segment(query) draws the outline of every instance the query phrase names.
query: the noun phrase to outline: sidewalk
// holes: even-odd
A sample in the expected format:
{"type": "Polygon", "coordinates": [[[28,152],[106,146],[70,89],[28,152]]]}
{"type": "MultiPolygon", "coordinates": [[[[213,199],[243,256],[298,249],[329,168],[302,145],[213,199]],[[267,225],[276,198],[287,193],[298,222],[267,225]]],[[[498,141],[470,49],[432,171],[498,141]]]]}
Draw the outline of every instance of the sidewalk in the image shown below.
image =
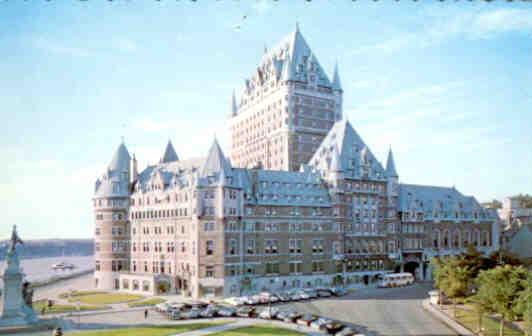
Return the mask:
{"type": "Polygon", "coordinates": [[[431,304],[429,299],[424,299],[422,303],[423,308],[433,315],[437,319],[439,320],[452,329],[459,335],[464,336],[472,336],[476,335],[452,319],[444,313],[435,307],[431,304]]]}

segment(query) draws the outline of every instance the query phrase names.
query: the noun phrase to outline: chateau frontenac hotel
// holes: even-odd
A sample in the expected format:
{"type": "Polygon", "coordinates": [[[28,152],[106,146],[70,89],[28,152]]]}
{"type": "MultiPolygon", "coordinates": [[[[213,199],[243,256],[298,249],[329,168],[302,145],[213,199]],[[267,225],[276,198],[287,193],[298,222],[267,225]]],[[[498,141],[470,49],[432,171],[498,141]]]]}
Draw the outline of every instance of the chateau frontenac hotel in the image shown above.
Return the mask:
{"type": "Polygon", "coordinates": [[[342,88],[337,66],[330,78],[321,66],[298,28],[276,47],[265,52],[257,70],[245,83],[238,100],[233,92],[230,115],[231,150],[229,159],[215,139],[205,159],[181,160],[169,141],[159,163],[140,170],[122,142],[105,172],[96,182],[93,202],[95,217],[95,287],[147,294],[177,293],[196,298],[238,296],[262,291],[337,285],[360,286],[373,283],[382,274],[400,270],[411,271],[419,280],[431,277],[430,258],[461,253],[470,243],[486,254],[498,248],[498,218],[494,210],[483,208],[474,197],[464,195],[454,188],[406,184],[400,183],[391,148],[384,167],[342,114],[342,88]]]}

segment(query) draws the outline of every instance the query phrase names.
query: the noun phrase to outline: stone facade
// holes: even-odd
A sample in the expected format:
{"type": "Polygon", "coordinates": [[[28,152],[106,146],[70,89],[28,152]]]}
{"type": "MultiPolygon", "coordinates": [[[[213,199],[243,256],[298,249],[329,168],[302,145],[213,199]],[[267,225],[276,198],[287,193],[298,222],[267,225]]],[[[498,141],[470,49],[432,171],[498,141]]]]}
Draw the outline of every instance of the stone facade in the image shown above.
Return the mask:
{"type": "Polygon", "coordinates": [[[94,203],[96,229],[95,233],[96,287],[144,293],[179,293],[197,298],[231,296],[262,291],[321,286],[366,284],[376,280],[380,275],[403,267],[421,279],[429,277],[428,260],[434,256],[460,253],[470,241],[486,253],[498,247],[498,221],[494,210],[482,208],[474,198],[465,196],[453,188],[400,184],[391,149],[384,168],[349,122],[341,117],[341,91],[338,73],[329,81],[298,30],[278,47],[267,52],[256,76],[247,83],[240,104],[233,98],[231,162],[215,140],[205,159],[180,160],[169,141],[159,164],[149,166],[139,173],[124,144],[120,145],[106,173],[96,181],[94,203]],[[318,117],[317,109],[298,108],[299,103],[319,106],[321,98],[329,109],[321,124],[296,121],[306,112],[318,117]],[[283,138],[275,154],[270,151],[278,136],[283,138]],[[307,130],[314,138],[310,147],[304,145],[307,130]]]}

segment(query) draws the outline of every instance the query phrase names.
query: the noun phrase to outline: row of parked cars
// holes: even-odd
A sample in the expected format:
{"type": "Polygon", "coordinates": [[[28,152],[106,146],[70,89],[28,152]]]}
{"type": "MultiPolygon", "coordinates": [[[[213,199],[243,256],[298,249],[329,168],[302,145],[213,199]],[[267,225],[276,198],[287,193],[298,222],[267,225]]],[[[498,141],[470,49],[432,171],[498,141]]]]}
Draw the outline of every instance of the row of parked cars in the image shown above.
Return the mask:
{"type": "Polygon", "coordinates": [[[308,289],[282,293],[277,293],[263,292],[259,294],[251,296],[245,296],[226,300],[229,305],[202,302],[180,303],[163,303],[156,305],[156,310],[167,315],[169,319],[176,320],[202,318],[227,317],[235,317],[258,318],[270,320],[279,320],[288,323],[294,323],[307,326],[314,329],[331,335],[346,336],[361,335],[356,332],[356,330],[340,322],[316,315],[299,313],[291,309],[283,310],[276,307],[272,307],[271,304],[312,299],[321,297],[340,296],[346,294],[345,290],[338,288],[323,288],[321,289],[308,289]],[[262,304],[270,304],[267,306],[259,307],[262,304]]]}
{"type": "Polygon", "coordinates": [[[346,294],[345,289],[337,287],[331,288],[305,289],[296,289],[277,293],[263,292],[255,295],[249,296],[232,297],[225,300],[225,302],[233,306],[251,305],[252,306],[263,304],[268,304],[281,302],[285,303],[288,302],[335,296],[342,296],[346,294]]]}
{"type": "Polygon", "coordinates": [[[311,328],[331,335],[342,336],[363,336],[362,334],[358,333],[356,329],[337,321],[328,318],[306,313],[302,314],[292,310],[280,310],[275,307],[265,307],[258,315],[259,318],[271,320],[279,320],[288,323],[294,323],[306,326],[311,328]]]}

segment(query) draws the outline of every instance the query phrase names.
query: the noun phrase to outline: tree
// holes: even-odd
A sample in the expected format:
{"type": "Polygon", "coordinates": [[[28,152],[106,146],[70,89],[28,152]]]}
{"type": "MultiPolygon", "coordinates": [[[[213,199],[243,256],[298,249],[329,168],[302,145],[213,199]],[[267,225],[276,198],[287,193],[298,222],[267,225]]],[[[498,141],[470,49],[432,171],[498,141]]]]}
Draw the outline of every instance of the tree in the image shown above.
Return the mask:
{"type": "Polygon", "coordinates": [[[466,296],[472,280],[471,276],[471,272],[468,266],[464,266],[464,260],[460,257],[451,257],[444,263],[439,272],[441,271],[439,285],[441,289],[445,294],[448,297],[453,300],[453,313],[456,318],[456,303],[458,298],[466,296]]]}
{"type": "Polygon", "coordinates": [[[476,297],[484,308],[489,311],[500,314],[501,318],[499,335],[504,336],[504,322],[513,320],[515,315],[514,306],[521,292],[524,288],[524,281],[527,276],[527,271],[522,267],[517,267],[509,265],[504,266],[499,266],[493,269],[481,271],[477,279],[477,284],[479,287],[476,297]]]}
{"type": "Polygon", "coordinates": [[[444,274],[444,270],[441,269],[444,267],[444,262],[438,257],[434,257],[431,262],[433,266],[433,273],[434,285],[438,290],[438,303],[441,309],[442,301],[442,293],[441,284],[444,274]]]}
{"type": "Polygon", "coordinates": [[[514,311],[517,315],[522,316],[525,322],[525,335],[532,336],[532,272],[529,272],[527,280],[524,283],[524,290],[521,291],[514,307],[514,311]]]}

